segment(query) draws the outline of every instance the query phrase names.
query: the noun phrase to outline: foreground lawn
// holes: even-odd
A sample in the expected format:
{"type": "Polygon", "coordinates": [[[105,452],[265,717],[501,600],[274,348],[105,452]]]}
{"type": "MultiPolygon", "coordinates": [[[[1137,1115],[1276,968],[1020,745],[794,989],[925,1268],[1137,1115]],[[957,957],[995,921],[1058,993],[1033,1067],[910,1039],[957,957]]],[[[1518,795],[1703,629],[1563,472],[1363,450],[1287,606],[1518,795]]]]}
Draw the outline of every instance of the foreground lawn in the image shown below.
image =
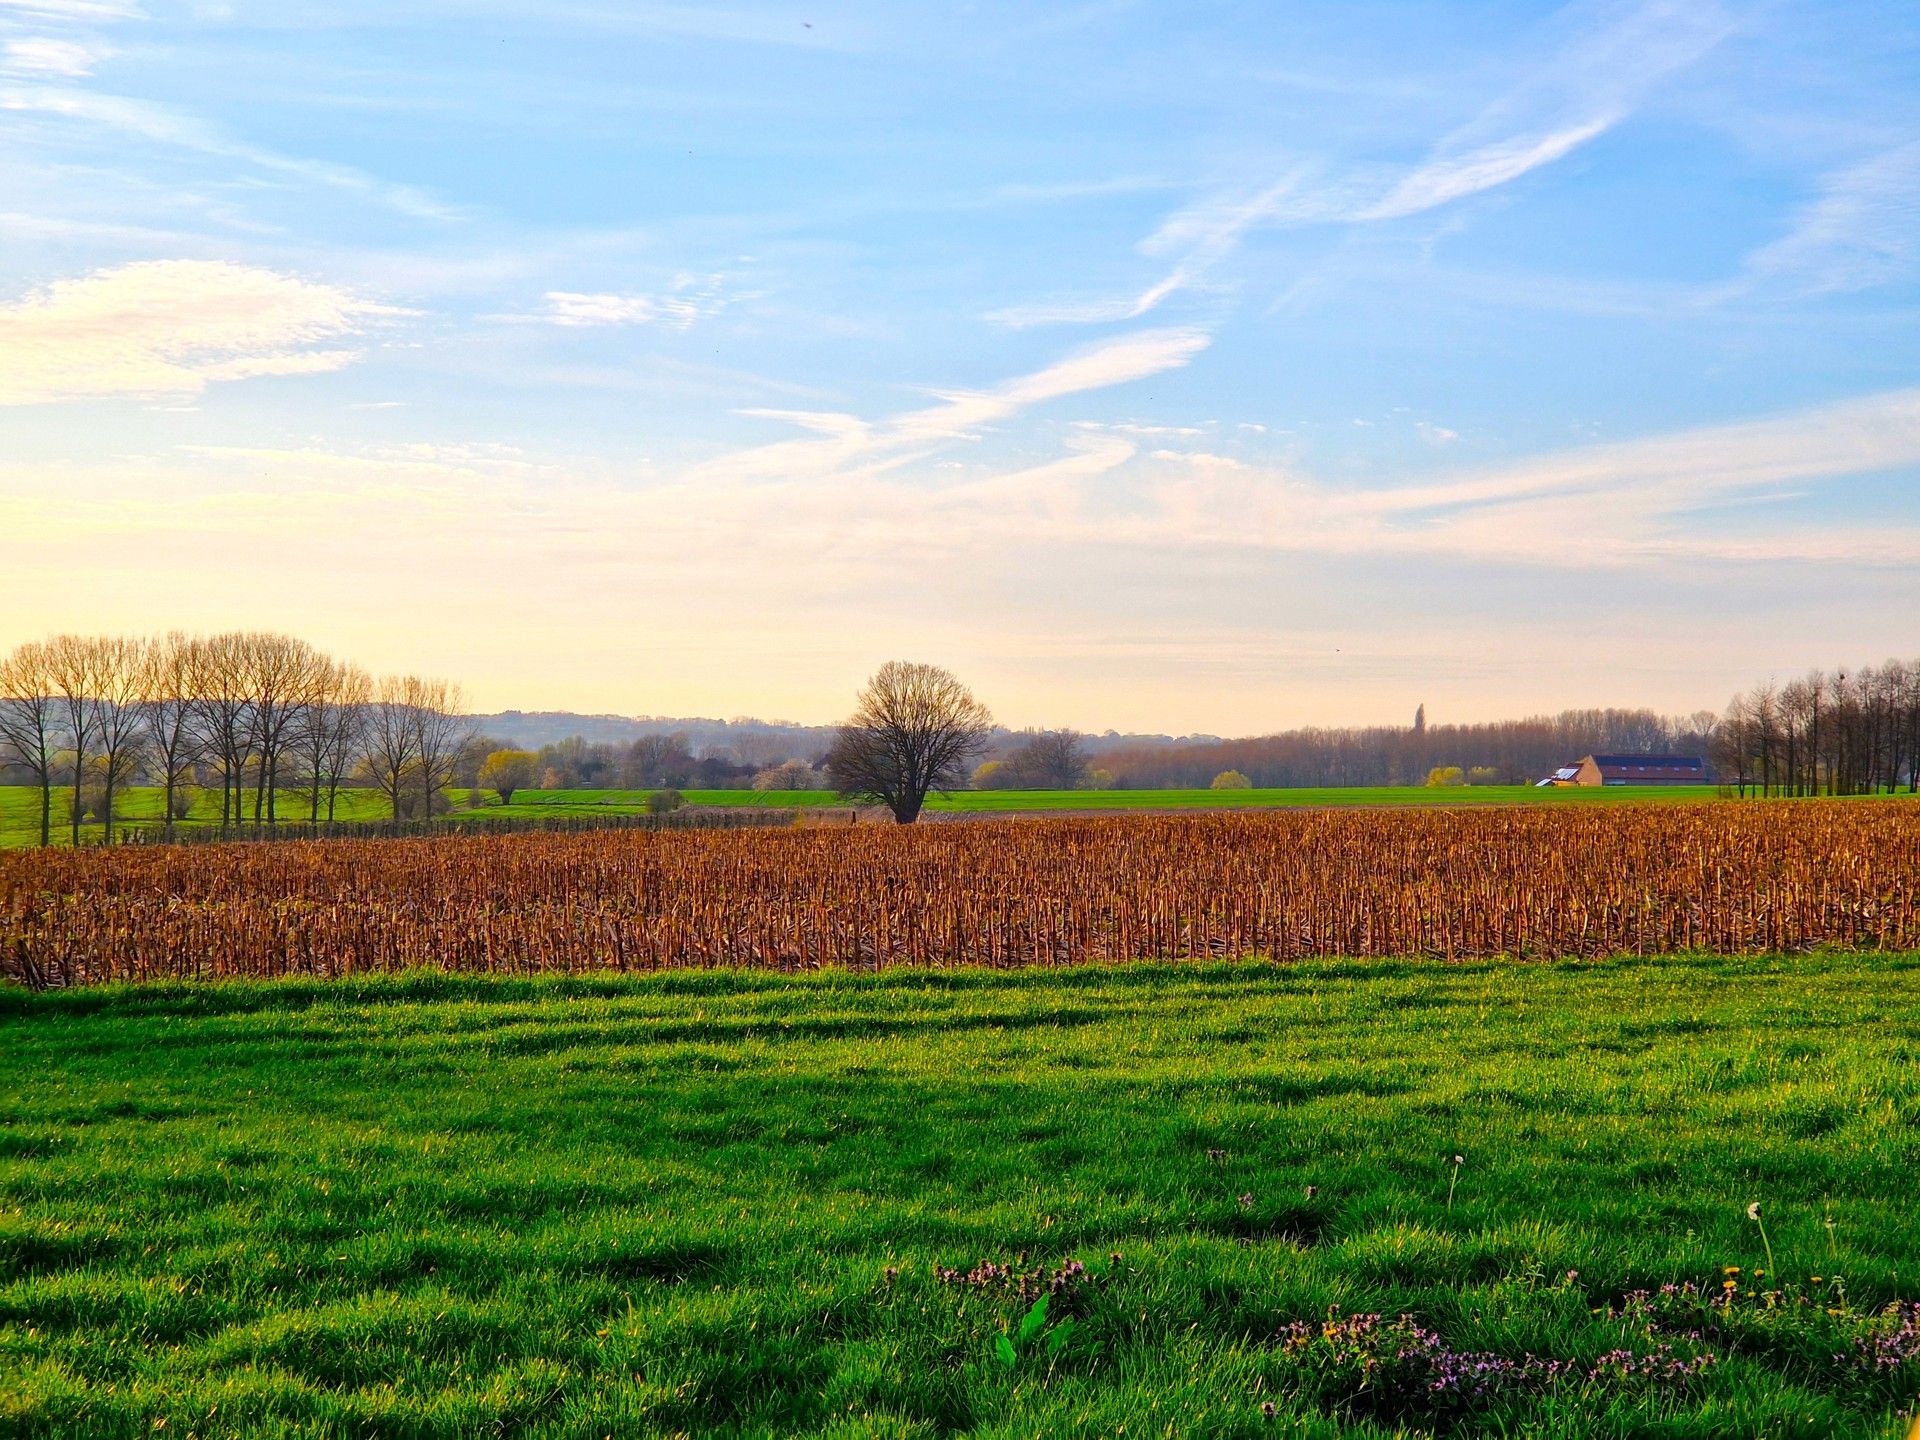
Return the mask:
{"type": "Polygon", "coordinates": [[[1547,966],[1345,963],[781,977],[710,971],[639,979],[504,981],[422,974],[375,981],[0,995],[0,1435],[833,1435],[1893,1435],[1920,1386],[1920,1335],[1871,1312],[1919,1292],[1920,956],[1694,959],[1547,966]]]}

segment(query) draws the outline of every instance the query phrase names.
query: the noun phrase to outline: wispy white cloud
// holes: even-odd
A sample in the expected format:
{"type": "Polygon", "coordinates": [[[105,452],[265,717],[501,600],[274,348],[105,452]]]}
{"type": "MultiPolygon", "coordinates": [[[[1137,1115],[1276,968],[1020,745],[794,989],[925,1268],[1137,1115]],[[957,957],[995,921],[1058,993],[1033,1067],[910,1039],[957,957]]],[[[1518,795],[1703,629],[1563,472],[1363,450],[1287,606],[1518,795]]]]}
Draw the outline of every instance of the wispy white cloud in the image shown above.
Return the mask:
{"type": "MultiPolygon", "coordinates": [[[[1801,412],[1570,450],[1427,482],[1362,489],[1221,454],[1166,450],[1142,455],[1130,438],[1077,429],[1060,457],[1015,469],[969,466],[950,479],[931,466],[903,476],[843,467],[827,482],[795,465],[722,485],[703,467],[639,487],[501,446],[400,444],[361,451],[200,447],[190,453],[205,469],[177,471],[165,494],[140,484],[153,503],[135,513],[119,500],[70,512],[71,480],[25,483],[25,470],[0,470],[26,492],[45,493],[46,510],[23,513],[23,533],[76,539],[103,527],[160,534],[207,523],[283,534],[372,505],[383,527],[396,515],[460,514],[447,540],[472,527],[537,547],[540,561],[557,567],[605,549],[610,560],[635,534],[665,541],[659,553],[690,573],[727,573],[743,527],[762,539],[759,560],[776,589],[788,563],[830,563],[839,581],[868,564],[891,565],[904,553],[969,563],[1012,543],[1044,546],[1063,556],[1118,549],[1223,557],[1250,554],[1455,560],[1564,571],[1662,566],[1785,564],[1910,567],[1920,528],[1817,522],[1795,513],[1768,519],[1765,504],[1856,477],[1920,465],[1920,389],[1891,392],[1801,412]],[[236,476],[272,475],[299,511],[208,503],[217,518],[194,518],[194,494],[230,495],[236,476]],[[1752,507],[1739,527],[1726,518],[1735,503],[1752,507]]],[[[796,418],[852,459],[875,440],[874,429],[851,417],[807,413],[796,418]]]]}
{"type": "Polygon", "coordinates": [[[1740,531],[1729,527],[1722,512],[1733,503],[1793,498],[1813,486],[1920,465],[1920,389],[1890,392],[1778,417],[1703,427],[1633,441],[1594,445],[1424,483],[1354,490],[1282,472],[1208,467],[1198,476],[1178,475],[1159,483],[1157,513],[1127,523],[1137,539],[1150,539],[1156,522],[1170,517],[1183,542],[1355,555],[1418,554],[1567,569],[1648,565],[1665,561],[1908,564],[1920,534],[1914,527],[1835,526],[1798,518],[1740,531]]]}
{"type": "Polygon", "coordinates": [[[0,13],[11,13],[44,19],[91,23],[138,18],[145,12],[131,0],[0,0],[0,13]]]}
{"type": "Polygon", "coordinates": [[[1436,157],[1407,175],[1380,201],[1358,212],[1353,218],[1362,221],[1405,218],[1505,184],[1562,158],[1614,126],[1618,114],[1603,114],[1566,128],[1539,134],[1524,134],[1497,141],[1460,155],[1436,157]]]}
{"type": "Polygon", "coordinates": [[[1005,307],[987,318],[1014,328],[1059,324],[1094,324],[1137,319],[1155,310],[1167,297],[1201,283],[1209,271],[1236,250],[1249,230],[1258,225],[1275,222],[1284,212],[1300,223],[1338,218],[1340,211],[1328,195],[1308,188],[1304,171],[1286,177],[1250,195],[1216,197],[1176,212],[1139,246],[1148,255],[1178,254],[1174,269],[1135,295],[1104,299],[1052,301],[1005,307]]]}
{"type": "Polygon", "coordinates": [[[1661,80],[1698,60],[1733,32],[1735,23],[1711,0],[1645,0],[1624,13],[1573,6],[1572,35],[1467,123],[1442,140],[1412,168],[1370,164],[1331,169],[1295,166],[1273,183],[1212,195],[1171,215],[1139,248],[1147,255],[1176,254],[1174,268],[1136,295],[1116,299],[1051,301],[1000,309],[989,317],[1012,327],[1141,318],[1173,295],[1198,286],[1257,229],[1333,223],[1358,225],[1406,219],[1503,186],[1565,158],[1622,122],[1661,80]]]}
{"type": "Polygon", "coordinates": [[[0,74],[22,76],[79,78],[90,74],[94,66],[110,52],[100,45],[46,36],[30,36],[7,40],[0,48],[0,74]]]}
{"type": "Polygon", "coordinates": [[[530,318],[561,327],[655,326],[684,331],[746,297],[726,293],[723,276],[685,276],[678,277],[670,288],[653,294],[639,293],[549,291],[544,295],[545,309],[530,318]]]}
{"type": "Polygon", "coordinates": [[[1920,391],[1907,389],[1800,412],[1558,452],[1431,481],[1360,488],[1223,454],[1163,449],[1141,456],[1131,440],[1099,431],[1076,430],[1068,455],[1009,473],[969,466],[958,479],[940,480],[923,468],[895,477],[876,469],[840,473],[830,485],[797,480],[787,471],[742,488],[698,491],[702,503],[751,514],[781,513],[783,533],[804,533],[810,546],[832,549],[857,532],[861,544],[910,545],[959,558],[1011,543],[1043,544],[1066,556],[1117,547],[1181,554],[1291,554],[1339,559],[1415,558],[1562,571],[1757,564],[1907,566],[1920,540],[1916,526],[1820,522],[1795,513],[1770,521],[1764,507],[1857,477],[1920,465],[1920,391]],[[1728,518],[1738,506],[1749,507],[1741,524],[1728,518]]]}
{"type": "Polygon", "coordinates": [[[216,382],[260,376],[315,373],[339,368],[357,358],[352,350],[316,348],[317,343],[356,333],[380,318],[402,313],[343,290],[266,270],[226,263],[176,260],[138,263],[56,283],[16,303],[0,306],[0,405],[28,405],[89,396],[192,396],[216,382]]]}
{"type": "Polygon", "coordinates": [[[35,113],[110,129],[154,143],[235,161],[261,170],[356,194],[414,217],[444,220],[460,218],[460,212],[416,187],[389,182],[350,166],[282,154],[238,139],[220,127],[173,108],[129,97],[99,94],[78,88],[21,85],[0,91],[0,112],[35,113]]]}
{"type": "Polygon", "coordinates": [[[873,422],[833,413],[759,410],[748,413],[785,419],[815,433],[817,439],[781,442],[730,453],[699,468],[698,477],[705,480],[800,476],[816,478],[853,468],[890,470],[1039,404],[1077,394],[1113,387],[1185,366],[1210,343],[1205,333],[1189,329],[1157,329],[1137,332],[1085,348],[1049,366],[982,391],[939,391],[939,403],[873,422]]]}
{"type": "Polygon", "coordinates": [[[1758,250],[1748,259],[1745,276],[1736,291],[1771,282],[1786,283],[1816,294],[1865,289],[1910,274],[1920,262],[1920,141],[1912,141],[1884,150],[1828,176],[1817,199],[1800,209],[1788,233],[1758,250]]]}

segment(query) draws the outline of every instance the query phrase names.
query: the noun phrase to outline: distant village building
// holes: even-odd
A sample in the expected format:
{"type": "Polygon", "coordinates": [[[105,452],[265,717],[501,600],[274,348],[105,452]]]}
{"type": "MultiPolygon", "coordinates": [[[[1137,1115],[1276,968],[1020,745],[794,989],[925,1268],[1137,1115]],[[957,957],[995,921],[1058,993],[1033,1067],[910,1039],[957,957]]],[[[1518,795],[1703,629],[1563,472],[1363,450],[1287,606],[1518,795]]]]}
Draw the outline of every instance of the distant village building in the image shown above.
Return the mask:
{"type": "Polygon", "coordinates": [[[1704,760],[1696,757],[1665,755],[1589,755],[1574,765],[1562,767],[1537,784],[1541,786],[1611,786],[1704,785],[1711,782],[1704,760]]]}

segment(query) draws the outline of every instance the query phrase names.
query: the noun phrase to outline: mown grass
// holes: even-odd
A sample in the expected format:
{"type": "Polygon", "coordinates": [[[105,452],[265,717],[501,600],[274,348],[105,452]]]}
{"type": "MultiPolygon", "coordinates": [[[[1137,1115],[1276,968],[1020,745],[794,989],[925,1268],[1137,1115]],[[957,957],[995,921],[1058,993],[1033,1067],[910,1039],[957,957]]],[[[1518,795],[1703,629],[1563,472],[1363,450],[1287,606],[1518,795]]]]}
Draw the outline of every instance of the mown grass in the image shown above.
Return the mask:
{"type": "Polygon", "coordinates": [[[1564,965],[1337,963],[782,977],[732,972],[516,981],[453,976],[0,995],[0,1435],[1414,1435],[1892,1436],[1920,1381],[1910,1362],[1873,1378],[1834,1361],[1865,1311],[1919,1291],[1920,956],[1810,956],[1738,961],[1699,957],[1564,965]],[[1654,1343],[1604,1310],[1634,1289],[1692,1280],[1718,1294],[1724,1266],[1742,1266],[1737,1310],[1703,1343],[1718,1359],[1691,1382],[1580,1380],[1461,1405],[1278,1343],[1282,1325],[1342,1311],[1410,1312],[1457,1349],[1566,1359],[1581,1377],[1609,1351],[1654,1343]],[[1054,1266],[1078,1258],[1096,1274],[1020,1341],[1023,1300],[935,1278],[934,1265],[1054,1266]],[[1765,1260],[1749,1202],[1761,1202],[1779,1274],[1752,1281],[1765,1260]],[[1749,1292],[1776,1287],[1819,1300],[1774,1313],[1749,1292]]]}

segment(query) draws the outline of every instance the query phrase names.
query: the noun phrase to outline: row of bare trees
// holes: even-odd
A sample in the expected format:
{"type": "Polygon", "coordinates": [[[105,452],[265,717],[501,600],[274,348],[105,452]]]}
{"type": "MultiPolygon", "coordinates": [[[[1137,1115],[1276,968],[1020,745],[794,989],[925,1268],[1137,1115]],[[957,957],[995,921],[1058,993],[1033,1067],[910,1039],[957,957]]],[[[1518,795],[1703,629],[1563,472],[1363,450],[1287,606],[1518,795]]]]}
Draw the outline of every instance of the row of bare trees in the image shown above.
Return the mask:
{"type": "Polygon", "coordinates": [[[1714,763],[1722,783],[1736,787],[1742,795],[1845,795],[1920,789],[1920,661],[1890,660],[1881,665],[1831,672],[1817,670],[1789,683],[1766,682],[1734,698],[1714,734],[1714,763]]]}
{"type": "Polygon", "coordinates": [[[161,789],[167,830],[184,818],[200,783],[219,785],[221,824],[276,824],[282,817],[282,792],[296,792],[310,822],[333,821],[340,788],[360,778],[383,794],[396,818],[431,816],[469,732],[459,687],[410,675],[375,678],[296,637],[266,632],[229,632],[205,637],[177,632],[157,637],[63,635],[21,645],[0,660],[0,761],[24,770],[38,786],[40,842],[51,843],[55,791],[69,789],[71,839],[79,844],[83,817],[93,814],[111,843],[115,803],[127,787],[144,779],[161,789]]]}

